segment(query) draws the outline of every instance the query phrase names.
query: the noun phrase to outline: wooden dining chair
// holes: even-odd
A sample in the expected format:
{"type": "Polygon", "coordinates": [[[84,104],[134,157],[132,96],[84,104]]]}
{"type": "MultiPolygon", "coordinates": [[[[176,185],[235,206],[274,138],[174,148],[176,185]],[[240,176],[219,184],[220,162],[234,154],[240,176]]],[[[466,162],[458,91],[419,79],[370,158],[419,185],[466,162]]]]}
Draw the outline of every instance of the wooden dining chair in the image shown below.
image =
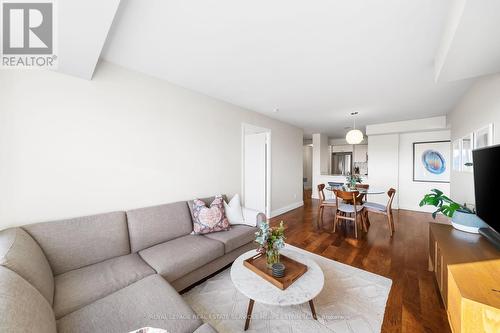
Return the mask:
{"type": "Polygon", "coordinates": [[[395,233],[394,220],[392,210],[392,203],[396,193],[396,191],[394,188],[390,188],[387,193],[389,198],[387,203],[385,206],[381,204],[372,202],[364,202],[364,206],[366,210],[366,213],[370,212],[372,213],[384,215],[387,217],[388,226],[389,226],[390,235],[392,238],[394,231],[395,233]]]}
{"type": "Polygon", "coordinates": [[[359,195],[359,191],[349,191],[335,190],[336,202],[337,207],[333,227],[333,232],[337,231],[336,230],[336,226],[339,220],[353,221],[354,223],[355,238],[358,239],[358,226],[357,228],[358,221],[360,221],[363,229],[366,231],[366,226],[364,223],[364,206],[358,204],[356,199],[359,195]],[[342,200],[353,203],[351,204],[340,202],[342,200]]]}
{"type": "MultiPolygon", "coordinates": [[[[365,201],[367,201],[367,197],[366,193],[360,193],[357,199],[359,201],[357,202],[361,204],[365,201]]],[[[355,188],[369,190],[369,184],[359,184],[355,186],[357,187],[355,188]]]]}
{"type": "Polygon", "coordinates": [[[320,200],[318,208],[317,227],[318,228],[322,228],[323,224],[323,218],[324,208],[327,207],[335,207],[336,205],[336,201],[332,199],[327,200],[324,193],[325,185],[326,184],[320,184],[316,187],[318,188],[319,200],[320,200]]]}

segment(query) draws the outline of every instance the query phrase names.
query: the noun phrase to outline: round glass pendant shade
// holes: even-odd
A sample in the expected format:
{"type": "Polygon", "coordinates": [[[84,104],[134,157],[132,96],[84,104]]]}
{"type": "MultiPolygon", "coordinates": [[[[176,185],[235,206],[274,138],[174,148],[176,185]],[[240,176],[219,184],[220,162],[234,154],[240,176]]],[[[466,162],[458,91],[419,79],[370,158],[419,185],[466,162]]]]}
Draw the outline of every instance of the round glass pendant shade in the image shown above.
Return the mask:
{"type": "Polygon", "coordinates": [[[354,129],[352,130],[350,130],[346,135],[346,140],[348,144],[358,144],[362,142],[364,138],[363,134],[360,130],[354,129]]]}

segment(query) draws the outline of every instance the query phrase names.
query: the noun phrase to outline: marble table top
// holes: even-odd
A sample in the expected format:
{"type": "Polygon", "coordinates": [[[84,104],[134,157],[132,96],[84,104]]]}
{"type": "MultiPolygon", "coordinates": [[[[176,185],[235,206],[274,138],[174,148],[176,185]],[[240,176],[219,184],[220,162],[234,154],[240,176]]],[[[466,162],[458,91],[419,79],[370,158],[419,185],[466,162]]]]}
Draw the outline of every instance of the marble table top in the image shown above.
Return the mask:
{"type": "Polygon", "coordinates": [[[307,257],[303,254],[286,247],[279,252],[308,266],[307,272],[285,290],[282,290],[271,284],[243,265],[243,261],[255,255],[256,251],[252,250],[243,254],[235,260],[231,268],[231,279],[235,287],[243,294],[247,297],[255,301],[263,304],[285,306],[301,304],[305,303],[314,298],[320,293],[323,288],[324,282],[324,275],[322,270],[317,263],[307,257]]]}

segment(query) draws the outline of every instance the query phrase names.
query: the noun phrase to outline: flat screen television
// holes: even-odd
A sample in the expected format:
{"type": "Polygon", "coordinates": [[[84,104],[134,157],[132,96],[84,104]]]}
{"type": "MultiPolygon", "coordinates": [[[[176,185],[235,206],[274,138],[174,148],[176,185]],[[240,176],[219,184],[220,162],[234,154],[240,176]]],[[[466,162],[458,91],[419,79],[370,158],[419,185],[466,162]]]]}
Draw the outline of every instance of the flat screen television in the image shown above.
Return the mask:
{"type": "Polygon", "coordinates": [[[500,169],[500,145],[473,150],[474,185],[476,212],[479,217],[495,231],[496,236],[500,236],[500,178],[497,173],[500,169]]]}

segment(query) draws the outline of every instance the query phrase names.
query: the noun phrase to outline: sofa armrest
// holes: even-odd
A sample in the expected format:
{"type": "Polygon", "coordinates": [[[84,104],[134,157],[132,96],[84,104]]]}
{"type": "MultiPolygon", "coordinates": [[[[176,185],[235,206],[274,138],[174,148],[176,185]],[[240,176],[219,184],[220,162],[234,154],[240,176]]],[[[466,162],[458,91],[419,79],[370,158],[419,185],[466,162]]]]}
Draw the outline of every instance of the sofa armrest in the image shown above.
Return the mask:
{"type": "Polygon", "coordinates": [[[250,209],[251,208],[242,207],[242,210],[244,219],[247,223],[251,223],[255,222],[255,226],[259,227],[261,223],[267,220],[267,218],[265,214],[256,210],[250,209]]]}

